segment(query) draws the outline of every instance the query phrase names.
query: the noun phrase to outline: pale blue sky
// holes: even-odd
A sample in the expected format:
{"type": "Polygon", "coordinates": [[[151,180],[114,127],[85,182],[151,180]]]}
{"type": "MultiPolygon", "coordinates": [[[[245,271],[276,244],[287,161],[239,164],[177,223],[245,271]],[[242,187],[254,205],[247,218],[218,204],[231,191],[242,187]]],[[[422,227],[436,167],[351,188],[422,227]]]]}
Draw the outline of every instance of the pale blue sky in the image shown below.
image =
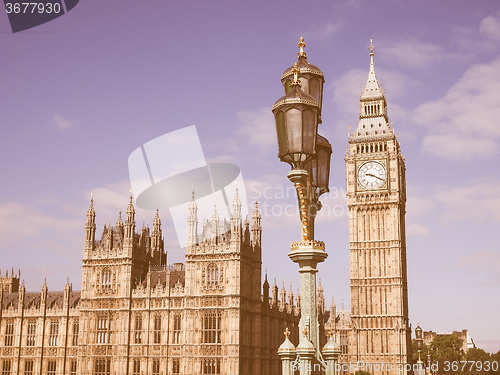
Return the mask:
{"type": "MultiPolygon", "coordinates": [[[[496,0],[473,1],[327,1],[168,1],[85,0],[65,16],[31,30],[12,35],[5,13],[0,13],[0,136],[0,269],[20,268],[29,290],[40,290],[45,274],[50,291],[62,289],[67,276],[79,290],[85,215],[93,190],[98,224],[98,238],[105,222],[115,224],[119,210],[127,206],[129,189],[127,159],[132,151],[149,140],[182,127],[196,124],[204,153],[210,161],[228,161],[241,166],[249,200],[259,199],[263,212],[263,266],[270,276],[298,288],[297,266],[286,257],[290,242],[299,239],[298,217],[279,213],[294,211],[296,197],[286,176],[288,167],[279,162],[271,106],[283,93],[279,76],[296,60],[298,37],[305,36],[308,60],[322,69],[326,78],[321,131],[333,144],[331,180],[332,194],[324,200],[326,213],[318,219],[316,238],[326,241],[329,258],[319,267],[327,302],[334,296],[338,305],[349,306],[348,249],[344,164],[348,127],[357,125],[359,91],[369,72],[369,39],[374,38],[376,71],[388,99],[390,121],[394,122],[406,161],[408,193],[407,232],[410,320],[428,330],[440,331],[468,329],[478,346],[493,352],[500,350],[500,324],[497,317],[500,306],[500,251],[496,234],[500,221],[500,179],[498,172],[500,129],[500,6],[496,0]]],[[[174,229],[167,213],[161,213],[170,262],[183,260],[182,251],[177,250],[174,229]]],[[[153,213],[138,210],[138,225],[152,223],[153,213]]]]}

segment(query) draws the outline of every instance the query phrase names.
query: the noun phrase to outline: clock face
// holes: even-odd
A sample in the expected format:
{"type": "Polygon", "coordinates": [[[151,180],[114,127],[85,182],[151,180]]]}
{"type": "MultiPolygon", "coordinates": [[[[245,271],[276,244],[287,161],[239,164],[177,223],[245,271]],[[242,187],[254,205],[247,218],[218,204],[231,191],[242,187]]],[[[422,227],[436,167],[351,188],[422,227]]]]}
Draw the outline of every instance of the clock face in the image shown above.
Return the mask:
{"type": "Polygon", "coordinates": [[[368,189],[375,189],[379,188],[384,185],[386,180],[387,176],[385,168],[381,163],[377,162],[367,162],[360,167],[358,171],[358,180],[361,185],[362,186],[368,189]]]}

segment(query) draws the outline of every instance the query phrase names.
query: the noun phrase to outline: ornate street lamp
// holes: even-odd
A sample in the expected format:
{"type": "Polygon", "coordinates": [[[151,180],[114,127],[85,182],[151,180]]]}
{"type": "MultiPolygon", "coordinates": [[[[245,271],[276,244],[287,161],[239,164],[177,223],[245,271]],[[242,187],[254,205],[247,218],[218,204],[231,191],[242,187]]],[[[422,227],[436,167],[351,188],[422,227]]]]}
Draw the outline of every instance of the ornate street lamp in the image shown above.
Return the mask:
{"type": "MultiPolygon", "coordinates": [[[[296,352],[301,361],[324,362],[319,346],[319,324],[317,315],[316,290],[316,265],[325,260],[327,256],[323,242],[314,240],[314,222],[316,214],[322,208],[318,198],[324,193],[329,191],[329,178],[331,146],[327,139],[318,134],[318,125],[321,121],[321,110],[322,92],[324,80],[322,72],[315,66],[307,62],[304,50],[305,44],[302,37],[299,43],[298,61],[281,75],[286,94],[276,102],[272,109],[275,118],[279,152],[278,156],[281,161],[290,164],[291,169],[287,176],[296,187],[301,221],[301,241],[293,242],[289,256],[292,261],[298,263],[301,283],[301,316],[299,324],[300,340],[296,352]],[[309,359],[304,353],[312,350],[315,354],[313,359],[309,359]]],[[[325,358],[336,363],[336,356],[332,357],[330,346],[324,348],[325,358]]],[[[284,367],[283,374],[287,373],[284,367]]]]}
{"type": "Polygon", "coordinates": [[[422,364],[421,357],[421,352],[423,348],[423,338],[422,334],[423,332],[422,328],[418,324],[415,330],[416,339],[417,345],[418,354],[419,354],[418,364],[422,364]]]}
{"type": "MultiPolygon", "coordinates": [[[[297,190],[302,226],[302,240],[306,241],[313,240],[314,234],[311,230],[313,226],[311,222],[311,211],[318,211],[310,208],[318,201],[312,183],[312,177],[306,168],[312,170],[315,165],[315,172],[323,169],[316,158],[317,151],[316,149],[319,105],[314,98],[303,91],[299,80],[298,63],[294,63],[292,70],[294,77],[287,94],[275,103],[272,110],[275,117],[279,151],[278,156],[281,161],[289,163],[293,169],[288,173],[288,178],[293,182],[297,190]]],[[[318,184],[321,178],[316,178],[318,184]]]]}
{"type": "MultiPolygon", "coordinates": [[[[307,61],[307,57],[304,49],[306,45],[303,37],[301,37],[298,44],[299,49],[297,65],[299,72],[299,78],[302,90],[307,94],[313,97],[319,105],[318,119],[318,123],[321,123],[321,113],[323,92],[324,78],[322,71],[317,67],[307,61]]],[[[286,95],[290,91],[294,76],[293,73],[293,67],[290,67],[282,74],[281,81],[284,87],[286,95]]]]}
{"type": "Polygon", "coordinates": [[[417,327],[415,329],[415,334],[417,346],[418,355],[419,355],[417,363],[417,374],[425,374],[425,372],[423,368],[423,363],[421,359],[421,352],[423,348],[423,331],[421,327],[417,323],[417,327]]]}
{"type": "Polygon", "coordinates": [[[332,149],[331,145],[326,138],[318,134],[316,142],[316,155],[305,167],[310,180],[310,184],[309,188],[311,193],[310,198],[311,203],[309,207],[309,221],[311,236],[314,240],[314,220],[317,213],[322,207],[319,197],[323,194],[329,191],[329,185],[330,163],[332,149]]]}

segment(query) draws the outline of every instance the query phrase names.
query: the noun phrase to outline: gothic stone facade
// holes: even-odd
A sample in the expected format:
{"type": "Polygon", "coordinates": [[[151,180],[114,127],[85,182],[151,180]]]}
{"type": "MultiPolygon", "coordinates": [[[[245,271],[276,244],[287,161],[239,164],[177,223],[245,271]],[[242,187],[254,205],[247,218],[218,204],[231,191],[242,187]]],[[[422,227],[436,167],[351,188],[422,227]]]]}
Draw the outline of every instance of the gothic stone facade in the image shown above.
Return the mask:
{"type": "Polygon", "coordinates": [[[73,292],[69,281],[62,292],[49,292],[45,282],[40,293],[27,293],[23,282],[19,287],[19,276],[9,275],[1,279],[0,298],[0,374],[74,375],[79,374],[111,375],[220,374],[231,375],[280,374],[280,364],[276,351],[282,340],[282,333],[287,326],[295,333],[300,313],[300,296],[288,295],[283,287],[279,296],[276,282],[271,289],[266,277],[261,294],[261,234],[260,215],[257,206],[253,214],[251,230],[247,219],[242,224],[241,205],[237,196],[234,201],[231,223],[221,223],[215,212],[198,237],[197,207],[194,198],[189,206],[188,239],[185,262],[167,267],[159,215],[154,216],[152,232],[144,225],[138,234],[135,230],[135,210],[131,200],[123,223],[121,214],[115,226],[105,226],[101,240],[95,240],[95,211],[92,202],[87,214],[84,249],[81,292],[73,292]]]}

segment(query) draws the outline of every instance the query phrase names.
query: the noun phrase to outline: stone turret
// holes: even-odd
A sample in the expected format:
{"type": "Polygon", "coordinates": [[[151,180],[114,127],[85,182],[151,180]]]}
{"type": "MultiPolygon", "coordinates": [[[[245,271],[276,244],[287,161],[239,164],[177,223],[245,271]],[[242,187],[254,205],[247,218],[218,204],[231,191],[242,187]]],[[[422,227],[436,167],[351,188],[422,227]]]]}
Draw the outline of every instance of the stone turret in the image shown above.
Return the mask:
{"type": "Polygon", "coordinates": [[[317,311],[319,316],[323,315],[325,312],[325,305],[324,294],[324,290],[321,284],[321,279],[319,279],[319,282],[317,292],[317,311]]]}
{"type": "Polygon", "coordinates": [[[244,223],[244,224],[243,243],[250,244],[250,227],[248,219],[248,217],[246,217],[244,223]]]}
{"type": "Polygon", "coordinates": [[[1,269],[0,272],[0,289],[7,293],[18,292],[19,288],[20,274],[20,269],[18,272],[17,277],[14,273],[14,272],[13,268],[10,273],[10,275],[7,269],[4,276],[1,275],[1,269]]]}
{"type": "Polygon", "coordinates": [[[238,189],[236,189],[236,193],[233,202],[232,206],[231,227],[231,242],[241,242],[242,238],[242,213],[241,209],[242,205],[238,193],[238,189]]]}
{"type": "Polygon", "coordinates": [[[133,240],[135,231],[135,210],[133,204],[133,198],[131,194],[128,208],[127,206],[125,225],[125,243],[130,246],[134,245],[133,244],[133,240]]]}
{"type": "Polygon", "coordinates": [[[164,246],[162,235],[161,222],[159,215],[159,211],[157,208],[155,217],[153,221],[153,229],[151,235],[151,248],[153,260],[159,263],[161,259],[161,255],[163,254],[164,246]]]}
{"type": "Polygon", "coordinates": [[[284,311],[286,307],[286,290],[283,282],[282,288],[280,292],[279,309],[280,311],[284,311]]]}
{"type": "MultiPolygon", "coordinates": [[[[197,215],[198,209],[195,198],[195,194],[193,190],[191,200],[189,204],[188,210],[187,231],[186,247],[198,244],[198,219],[197,215]]],[[[204,221],[202,231],[206,230],[205,229],[205,223],[204,221]]]]}
{"type": "Polygon", "coordinates": [[[119,236],[120,236],[121,240],[123,240],[124,230],[124,224],[122,218],[122,212],[120,209],[119,214],[119,216],[116,223],[115,229],[119,236]]]}
{"type": "Polygon", "coordinates": [[[24,283],[24,279],[19,289],[18,304],[18,311],[22,311],[24,306],[24,302],[26,290],[24,283]]]}
{"type": "Polygon", "coordinates": [[[91,198],[91,201],[90,206],[87,213],[87,219],[85,227],[85,250],[90,251],[94,249],[95,239],[95,229],[96,231],[95,216],[96,216],[95,211],[93,204],[93,198],[91,198]]]}
{"type": "Polygon", "coordinates": [[[255,208],[252,217],[252,228],[251,232],[252,232],[251,238],[252,246],[255,248],[260,248],[261,246],[261,235],[262,231],[261,222],[261,216],[260,212],[258,208],[258,204],[259,203],[255,202],[255,208]]]}
{"type": "Polygon", "coordinates": [[[273,286],[271,290],[272,291],[271,304],[273,307],[277,306],[278,300],[278,294],[279,290],[277,285],[276,282],[276,278],[274,278],[274,282],[273,286]]]}
{"type": "Polygon", "coordinates": [[[214,204],[214,211],[212,215],[211,222],[211,243],[214,245],[218,243],[219,231],[219,219],[217,211],[217,208],[214,204]]]}
{"type": "Polygon", "coordinates": [[[263,294],[264,308],[269,308],[269,295],[270,287],[267,276],[267,270],[265,274],[265,279],[263,285],[263,294]]]}

